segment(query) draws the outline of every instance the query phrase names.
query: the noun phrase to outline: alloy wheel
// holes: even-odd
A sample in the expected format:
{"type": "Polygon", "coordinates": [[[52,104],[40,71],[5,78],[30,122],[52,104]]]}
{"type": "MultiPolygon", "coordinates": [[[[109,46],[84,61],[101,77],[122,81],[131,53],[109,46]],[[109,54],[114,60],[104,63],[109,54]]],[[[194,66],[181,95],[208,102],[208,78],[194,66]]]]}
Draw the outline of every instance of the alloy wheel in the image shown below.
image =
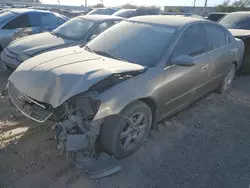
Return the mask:
{"type": "Polygon", "coordinates": [[[227,75],[224,81],[223,90],[226,91],[229,89],[232,84],[233,81],[235,77],[236,68],[234,64],[233,64],[229,70],[227,75]]]}
{"type": "Polygon", "coordinates": [[[146,130],[148,125],[148,121],[145,114],[140,112],[137,113],[133,114],[129,119],[128,123],[125,126],[120,136],[121,146],[122,146],[124,150],[129,150],[136,146],[136,143],[141,142],[145,135],[147,131],[146,130]]]}

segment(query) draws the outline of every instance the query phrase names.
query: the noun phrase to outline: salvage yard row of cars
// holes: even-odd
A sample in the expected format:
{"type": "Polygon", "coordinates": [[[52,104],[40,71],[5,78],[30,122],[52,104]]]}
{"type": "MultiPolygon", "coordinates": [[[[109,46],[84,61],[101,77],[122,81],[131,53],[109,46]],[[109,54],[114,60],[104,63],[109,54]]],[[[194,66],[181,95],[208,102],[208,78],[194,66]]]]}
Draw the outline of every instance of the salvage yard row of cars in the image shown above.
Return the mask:
{"type": "MultiPolygon", "coordinates": [[[[3,51],[1,55],[1,62],[6,65],[7,69],[14,71],[9,78],[6,90],[11,102],[25,115],[31,119],[41,123],[49,120],[57,122],[59,143],[67,143],[69,136],[76,136],[82,145],[81,150],[89,151],[96,143],[100,144],[105,152],[119,158],[123,158],[131,155],[139,149],[147,138],[150,131],[158,121],[175,113],[204,95],[212,91],[225,95],[231,91],[236,72],[244,65],[244,43],[240,38],[235,38],[227,28],[240,29],[242,22],[236,19],[232,19],[235,23],[229,23],[228,14],[218,23],[203,19],[181,16],[157,15],[132,17],[127,19],[115,16],[93,15],[79,16],[68,21],[52,31],[18,39],[10,43],[3,51]]],[[[250,12],[239,12],[241,18],[245,17],[249,19],[250,12]]],[[[236,33],[243,33],[243,30],[236,33]]]]}

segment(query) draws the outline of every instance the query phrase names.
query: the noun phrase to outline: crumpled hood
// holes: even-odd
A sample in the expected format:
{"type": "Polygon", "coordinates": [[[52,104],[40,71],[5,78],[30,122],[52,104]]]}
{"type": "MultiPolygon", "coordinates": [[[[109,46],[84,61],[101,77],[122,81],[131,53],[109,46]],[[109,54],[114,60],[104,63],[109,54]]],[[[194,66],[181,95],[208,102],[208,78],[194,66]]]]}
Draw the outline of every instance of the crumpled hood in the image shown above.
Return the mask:
{"type": "Polygon", "coordinates": [[[78,47],[72,47],[45,53],[37,56],[26,61],[17,68],[11,75],[9,79],[15,86],[20,91],[32,98],[45,103],[51,104],[54,108],[57,107],[71,97],[88,90],[93,85],[99,81],[114,73],[119,73],[136,70],[144,70],[143,66],[100,56],[96,54],[86,51],[82,48],[78,47]]]}
{"type": "Polygon", "coordinates": [[[250,30],[236,29],[229,29],[229,30],[232,34],[234,37],[244,37],[242,38],[249,36],[250,36],[250,30]]]}
{"type": "Polygon", "coordinates": [[[77,42],[72,40],[64,39],[55,35],[53,35],[48,32],[44,33],[43,33],[32,35],[18,39],[19,40],[14,41],[8,46],[8,50],[16,54],[19,54],[24,53],[28,55],[32,56],[36,54],[40,53],[44,51],[47,51],[60,46],[61,47],[70,45],[76,43],[77,45],[77,42]]]}

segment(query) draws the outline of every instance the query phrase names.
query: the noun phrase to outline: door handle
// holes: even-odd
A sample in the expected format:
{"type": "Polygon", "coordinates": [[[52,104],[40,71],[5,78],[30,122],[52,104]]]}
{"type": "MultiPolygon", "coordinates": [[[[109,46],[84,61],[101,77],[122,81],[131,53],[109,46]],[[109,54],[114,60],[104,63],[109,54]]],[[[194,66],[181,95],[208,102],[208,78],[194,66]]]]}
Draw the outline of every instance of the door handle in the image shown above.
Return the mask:
{"type": "Polygon", "coordinates": [[[202,67],[202,71],[206,71],[208,69],[208,65],[204,65],[206,66],[202,67]]]}
{"type": "Polygon", "coordinates": [[[233,55],[233,52],[229,52],[228,55],[230,57],[234,56],[233,55]]]}

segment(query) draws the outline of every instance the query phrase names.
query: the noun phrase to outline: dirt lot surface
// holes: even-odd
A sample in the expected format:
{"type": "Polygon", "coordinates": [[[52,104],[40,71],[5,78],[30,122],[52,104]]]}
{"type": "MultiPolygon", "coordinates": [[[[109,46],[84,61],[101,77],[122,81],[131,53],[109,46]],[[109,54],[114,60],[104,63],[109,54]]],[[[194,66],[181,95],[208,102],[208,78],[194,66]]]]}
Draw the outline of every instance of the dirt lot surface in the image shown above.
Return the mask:
{"type": "MultiPolygon", "coordinates": [[[[250,76],[238,76],[235,82],[236,86],[231,95],[225,98],[215,94],[210,95],[189,108],[160,124],[158,130],[153,132],[144,147],[138,152],[132,156],[120,162],[123,170],[116,174],[103,179],[94,181],[85,179],[75,170],[71,157],[57,156],[57,152],[55,148],[55,142],[51,137],[51,123],[39,124],[29,120],[21,115],[14,117],[15,109],[9,106],[5,98],[0,98],[0,187],[25,188],[98,188],[145,188],[170,187],[201,188],[205,187],[220,188],[240,188],[249,187],[250,183],[250,94],[250,76]]],[[[4,88],[6,83],[7,75],[0,72],[0,91],[4,88]]]]}

